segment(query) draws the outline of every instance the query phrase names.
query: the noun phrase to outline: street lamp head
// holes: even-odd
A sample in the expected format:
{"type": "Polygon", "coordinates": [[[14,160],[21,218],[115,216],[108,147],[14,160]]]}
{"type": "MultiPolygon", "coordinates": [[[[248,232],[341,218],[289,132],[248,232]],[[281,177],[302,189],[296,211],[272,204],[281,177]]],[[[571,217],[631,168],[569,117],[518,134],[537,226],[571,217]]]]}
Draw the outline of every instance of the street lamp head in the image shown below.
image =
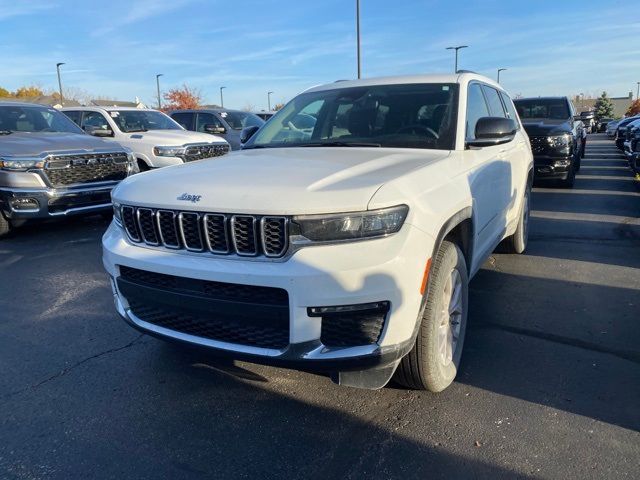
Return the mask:
{"type": "Polygon", "coordinates": [[[157,73],[156,78],[158,78],[164,75],[165,74],[158,74],[157,73]]]}
{"type": "Polygon", "coordinates": [[[464,48],[468,48],[468,45],[461,45],[459,46],[454,46],[446,47],[446,49],[451,50],[458,50],[464,48]]]}
{"type": "Polygon", "coordinates": [[[65,63],[63,62],[59,62],[61,63],[57,63],[56,66],[58,68],[63,65],[65,65],[65,63]]]}

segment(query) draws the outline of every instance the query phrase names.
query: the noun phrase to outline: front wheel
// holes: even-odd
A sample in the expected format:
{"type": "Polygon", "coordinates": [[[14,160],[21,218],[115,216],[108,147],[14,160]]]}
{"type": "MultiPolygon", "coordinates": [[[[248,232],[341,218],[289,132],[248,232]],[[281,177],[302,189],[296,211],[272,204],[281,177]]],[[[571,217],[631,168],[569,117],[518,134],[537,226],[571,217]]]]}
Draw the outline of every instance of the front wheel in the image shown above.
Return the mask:
{"type": "Polygon", "coordinates": [[[464,256],[456,244],[445,240],[437,253],[429,274],[429,285],[418,320],[420,324],[416,340],[412,349],[401,361],[394,377],[397,382],[408,388],[440,392],[452,383],[457,373],[461,358],[466,329],[468,298],[468,274],[464,256]]]}
{"type": "Polygon", "coordinates": [[[12,228],[12,226],[9,220],[5,218],[4,214],[0,211],[0,239],[1,239],[6,236],[11,232],[12,228]]]}

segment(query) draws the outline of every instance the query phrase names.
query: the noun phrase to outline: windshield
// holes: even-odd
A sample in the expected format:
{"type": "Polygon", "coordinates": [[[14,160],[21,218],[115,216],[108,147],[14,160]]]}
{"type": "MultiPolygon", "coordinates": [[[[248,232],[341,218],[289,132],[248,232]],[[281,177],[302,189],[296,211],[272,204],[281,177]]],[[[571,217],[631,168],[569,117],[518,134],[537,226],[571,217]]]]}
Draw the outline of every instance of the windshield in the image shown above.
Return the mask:
{"type": "Polygon", "coordinates": [[[261,127],[265,122],[255,114],[247,112],[239,112],[223,111],[218,114],[230,125],[230,127],[235,130],[242,130],[243,128],[255,126],[261,127]]]}
{"type": "Polygon", "coordinates": [[[13,132],[53,132],[76,133],[84,134],[84,132],[63,114],[52,108],[48,108],[39,106],[6,106],[0,106],[0,132],[8,133],[13,132]]]}
{"type": "Polygon", "coordinates": [[[563,119],[568,119],[570,115],[566,100],[561,98],[551,99],[537,98],[539,99],[518,99],[514,100],[514,103],[521,119],[534,118],[563,119]]]}
{"type": "Polygon", "coordinates": [[[363,146],[438,149],[454,149],[457,106],[458,88],[456,84],[405,84],[401,85],[381,85],[333,89],[324,91],[304,93],[293,99],[258,131],[245,148],[300,146],[363,146]]]}
{"type": "Polygon", "coordinates": [[[158,111],[114,110],[108,112],[120,130],[125,133],[137,132],[151,130],[184,130],[181,126],[163,113],[158,111]]]}

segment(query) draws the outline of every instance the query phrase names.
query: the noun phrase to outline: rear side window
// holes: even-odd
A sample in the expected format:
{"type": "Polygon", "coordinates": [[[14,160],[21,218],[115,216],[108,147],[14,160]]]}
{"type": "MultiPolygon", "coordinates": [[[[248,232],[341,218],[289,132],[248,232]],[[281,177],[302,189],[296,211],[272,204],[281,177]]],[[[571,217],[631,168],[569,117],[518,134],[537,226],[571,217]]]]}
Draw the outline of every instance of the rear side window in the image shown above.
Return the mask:
{"type": "Polygon", "coordinates": [[[478,120],[483,117],[491,116],[483,94],[481,84],[473,83],[468,86],[466,125],[466,137],[469,141],[475,139],[475,128],[478,120]]]}
{"type": "Polygon", "coordinates": [[[170,116],[174,120],[187,130],[193,130],[193,113],[175,113],[170,116]]]}
{"type": "Polygon", "coordinates": [[[515,121],[519,125],[519,118],[514,105],[509,96],[503,92],[499,92],[501,96],[507,112],[507,117],[515,121]]]}
{"type": "Polygon", "coordinates": [[[64,111],[63,113],[75,123],[79,126],[80,126],[82,112],[80,111],[64,111]]]}
{"type": "Polygon", "coordinates": [[[492,116],[497,117],[501,117],[506,118],[506,114],[501,101],[497,90],[491,87],[483,85],[483,90],[485,94],[489,107],[492,116]]]}

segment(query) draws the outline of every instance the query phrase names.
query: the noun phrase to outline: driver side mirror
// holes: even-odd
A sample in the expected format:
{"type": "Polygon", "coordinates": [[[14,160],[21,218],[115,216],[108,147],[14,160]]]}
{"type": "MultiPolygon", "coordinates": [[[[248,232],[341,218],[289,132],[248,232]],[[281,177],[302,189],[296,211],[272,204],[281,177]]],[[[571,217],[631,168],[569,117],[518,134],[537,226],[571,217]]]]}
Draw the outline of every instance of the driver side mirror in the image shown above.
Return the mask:
{"type": "Polygon", "coordinates": [[[213,134],[225,134],[227,131],[225,127],[213,124],[205,124],[204,126],[204,130],[206,133],[213,134]]]}
{"type": "Polygon", "coordinates": [[[518,127],[516,122],[512,119],[497,117],[482,117],[477,121],[475,129],[475,139],[466,141],[467,146],[484,147],[498,145],[510,142],[515,136],[518,127]]]}
{"type": "Polygon", "coordinates": [[[241,144],[245,143],[258,131],[260,127],[256,126],[251,126],[243,129],[240,136],[240,140],[241,144]]]}
{"type": "Polygon", "coordinates": [[[85,126],[84,128],[85,132],[93,136],[100,137],[111,137],[114,135],[112,130],[108,128],[103,128],[91,126],[85,126]]]}

